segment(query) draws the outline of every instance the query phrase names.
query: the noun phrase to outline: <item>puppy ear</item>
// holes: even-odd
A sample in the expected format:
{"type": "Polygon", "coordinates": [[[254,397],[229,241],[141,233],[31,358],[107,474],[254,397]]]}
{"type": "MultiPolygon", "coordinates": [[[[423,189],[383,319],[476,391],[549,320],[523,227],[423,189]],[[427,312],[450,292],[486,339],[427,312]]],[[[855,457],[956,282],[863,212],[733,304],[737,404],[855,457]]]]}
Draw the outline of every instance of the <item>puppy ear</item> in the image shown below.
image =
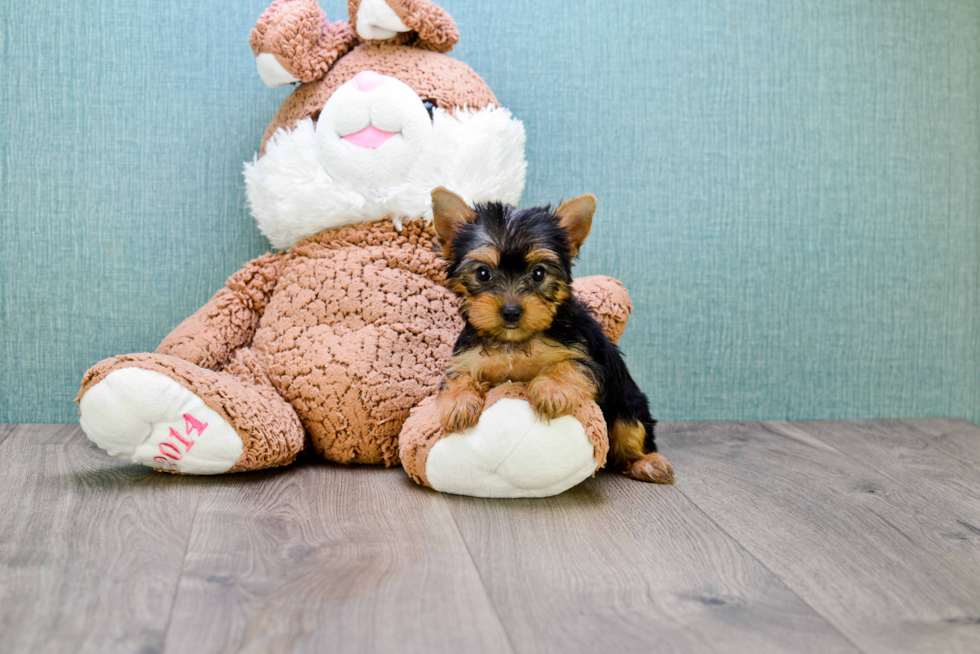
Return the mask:
{"type": "Polygon", "coordinates": [[[475,213],[465,202],[461,197],[442,187],[438,187],[431,192],[435,230],[441,243],[443,254],[446,258],[450,257],[451,246],[454,235],[459,226],[472,222],[475,218],[475,213]]]}
{"type": "Polygon", "coordinates": [[[562,203],[558,208],[555,214],[559,217],[561,226],[567,230],[571,256],[575,258],[591,230],[592,219],[597,206],[595,195],[587,194],[562,203]]]}

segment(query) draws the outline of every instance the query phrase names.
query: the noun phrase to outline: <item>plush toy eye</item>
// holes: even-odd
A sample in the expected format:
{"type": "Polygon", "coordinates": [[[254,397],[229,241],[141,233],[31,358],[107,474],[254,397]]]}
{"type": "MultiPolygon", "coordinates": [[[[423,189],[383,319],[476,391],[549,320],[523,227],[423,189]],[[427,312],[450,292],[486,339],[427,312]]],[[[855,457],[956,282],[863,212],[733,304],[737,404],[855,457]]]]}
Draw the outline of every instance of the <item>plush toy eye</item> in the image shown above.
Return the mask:
{"type": "Polygon", "coordinates": [[[531,276],[532,280],[536,283],[542,282],[545,278],[546,272],[544,268],[540,266],[536,266],[531,272],[531,276]]]}
{"type": "Polygon", "coordinates": [[[479,282],[485,283],[489,282],[492,278],[492,274],[489,268],[485,266],[481,266],[476,272],[476,277],[479,282]]]}
{"type": "Polygon", "coordinates": [[[431,121],[434,117],[434,111],[437,105],[433,101],[429,100],[424,100],[423,105],[427,112],[431,121]]]}

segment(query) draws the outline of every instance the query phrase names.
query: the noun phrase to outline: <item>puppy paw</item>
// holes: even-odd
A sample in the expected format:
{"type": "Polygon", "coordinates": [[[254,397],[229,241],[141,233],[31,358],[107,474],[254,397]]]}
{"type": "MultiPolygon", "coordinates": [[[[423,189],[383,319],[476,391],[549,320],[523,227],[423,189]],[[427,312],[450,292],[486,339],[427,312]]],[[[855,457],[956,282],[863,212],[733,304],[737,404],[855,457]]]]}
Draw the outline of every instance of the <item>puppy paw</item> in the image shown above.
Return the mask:
{"type": "Polygon", "coordinates": [[[661,484],[674,484],[674,475],[672,465],[665,457],[658,453],[651,453],[629,464],[623,474],[635,480],[661,484]]]}
{"type": "Polygon", "coordinates": [[[573,414],[579,405],[588,400],[579,389],[565,385],[559,381],[549,377],[538,377],[529,384],[528,393],[528,400],[535,413],[544,420],[551,420],[573,414]]]}
{"type": "Polygon", "coordinates": [[[441,426],[446,434],[463,432],[475,426],[478,422],[484,406],[484,397],[472,390],[466,389],[457,391],[443,391],[439,396],[439,405],[441,416],[441,426]]]}

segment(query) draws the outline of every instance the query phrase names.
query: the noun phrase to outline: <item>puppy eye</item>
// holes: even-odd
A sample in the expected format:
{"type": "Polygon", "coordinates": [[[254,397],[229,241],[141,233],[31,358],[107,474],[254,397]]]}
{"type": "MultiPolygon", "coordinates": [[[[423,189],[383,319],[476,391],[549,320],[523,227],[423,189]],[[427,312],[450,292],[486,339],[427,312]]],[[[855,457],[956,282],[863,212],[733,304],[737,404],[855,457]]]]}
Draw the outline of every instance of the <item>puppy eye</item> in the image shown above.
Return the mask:
{"type": "Polygon", "coordinates": [[[485,266],[481,266],[476,272],[476,277],[479,282],[484,283],[489,282],[492,278],[492,274],[489,268],[485,266]]]}
{"type": "Polygon", "coordinates": [[[532,280],[536,283],[542,282],[545,278],[546,272],[544,268],[540,266],[536,266],[531,272],[531,276],[532,280]]]}
{"type": "Polygon", "coordinates": [[[423,105],[427,112],[431,121],[434,117],[434,111],[437,105],[433,101],[429,100],[424,100],[423,105]]]}

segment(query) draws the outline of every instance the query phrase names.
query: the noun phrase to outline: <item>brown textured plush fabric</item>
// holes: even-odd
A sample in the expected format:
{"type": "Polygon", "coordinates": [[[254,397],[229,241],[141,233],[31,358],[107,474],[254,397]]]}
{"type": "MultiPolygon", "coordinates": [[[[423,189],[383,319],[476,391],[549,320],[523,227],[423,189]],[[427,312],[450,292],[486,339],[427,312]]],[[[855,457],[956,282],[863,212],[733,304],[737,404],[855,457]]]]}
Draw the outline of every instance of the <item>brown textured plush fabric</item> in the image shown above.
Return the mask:
{"type": "MultiPolygon", "coordinates": [[[[401,464],[416,483],[431,487],[426,476],[425,467],[430,450],[440,440],[446,436],[440,425],[440,414],[437,406],[436,397],[432,396],[424,400],[413,409],[401,433],[399,447],[401,464]]],[[[609,448],[607,430],[600,408],[592,401],[577,408],[574,417],[582,423],[589,440],[594,448],[594,457],[597,463],[596,470],[602,468],[605,464],[609,448]]],[[[500,400],[505,398],[527,400],[527,384],[507,382],[492,389],[487,393],[484,412],[500,400]]],[[[602,283],[609,278],[584,278],[602,283]]],[[[583,281],[582,286],[589,288],[590,281],[583,281]]]]}
{"type": "Polygon", "coordinates": [[[275,55],[280,64],[293,76],[303,82],[311,82],[324,76],[334,62],[358,42],[355,32],[347,21],[328,22],[316,0],[276,0],[260,17],[250,35],[249,42],[254,54],[269,53],[275,55]]]}
{"type": "MultiPolygon", "coordinates": [[[[436,392],[462,324],[455,296],[446,287],[432,227],[420,221],[408,222],[400,232],[387,220],[326,231],[302,241],[285,253],[265,255],[247,264],[203,307],[166,337],[156,353],[119,356],[99,363],[83,379],[82,394],[116,368],[136,366],[166,375],[189,389],[240,431],[246,451],[235,469],[255,469],[289,463],[304,445],[304,432],[314,450],[326,459],[346,463],[399,463],[398,436],[411,409],[436,392]]],[[[620,333],[629,311],[628,293],[612,279],[593,277],[576,280],[575,287],[583,300],[601,309],[599,315],[611,336],[620,333]]],[[[584,422],[591,439],[603,425],[599,415],[584,422]]]]}
{"type": "Polygon", "coordinates": [[[397,436],[410,408],[439,388],[442,369],[461,325],[453,295],[443,285],[442,264],[435,254],[433,229],[420,222],[407,223],[399,233],[389,220],[323,232],[294,246],[285,257],[276,294],[270,300],[252,345],[267,354],[269,379],[298,411],[316,452],[332,461],[397,464],[397,436]]]}
{"type": "Polygon", "coordinates": [[[303,118],[318,117],[323,106],[336,89],[362,71],[370,70],[399,79],[415,90],[421,99],[431,101],[439,107],[453,113],[460,107],[481,108],[498,104],[495,96],[483,80],[467,65],[444,54],[405,46],[364,44],[358,46],[337,61],[326,76],[319,80],[301,85],[285,100],[263,136],[262,150],[271,135],[281,127],[290,128],[303,118]]]}
{"type": "Polygon", "coordinates": [[[632,304],[627,291],[619,281],[609,277],[596,275],[578,279],[573,281],[573,289],[577,295],[592,311],[606,335],[613,344],[617,343],[625,330],[626,325],[632,309],[632,304]]]}
{"type": "MultiPolygon", "coordinates": [[[[459,40],[459,35],[455,21],[444,9],[427,0],[385,0],[411,32],[403,33],[382,43],[400,45],[408,45],[438,52],[449,52],[459,40]]],[[[356,26],[357,13],[361,0],[348,0],[348,11],[351,29],[356,26]]]]}

